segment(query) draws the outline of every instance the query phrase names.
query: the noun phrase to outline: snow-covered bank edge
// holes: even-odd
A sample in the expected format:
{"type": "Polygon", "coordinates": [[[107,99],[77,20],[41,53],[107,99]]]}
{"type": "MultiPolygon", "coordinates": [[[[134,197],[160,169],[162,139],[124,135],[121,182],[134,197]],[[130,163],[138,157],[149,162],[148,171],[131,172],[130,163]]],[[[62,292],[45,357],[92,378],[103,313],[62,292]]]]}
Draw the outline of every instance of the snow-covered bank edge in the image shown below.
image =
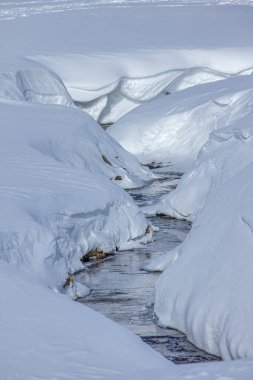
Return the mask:
{"type": "MultiPolygon", "coordinates": [[[[68,276],[86,267],[83,259],[92,251],[108,253],[135,247],[152,239],[152,230],[144,216],[133,202],[130,196],[115,183],[122,182],[126,185],[142,183],[138,177],[138,173],[149,178],[149,171],[141,167],[137,160],[123,149],[89,116],[73,107],[33,104],[25,102],[1,101],[0,106],[2,121],[0,132],[1,156],[1,170],[0,203],[1,207],[0,230],[1,237],[0,250],[0,257],[29,273],[51,288],[61,290],[68,276]]],[[[80,290],[72,288],[72,296],[80,294],[80,290]]]]}
{"type": "Polygon", "coordinates": [[[179,210],[174,206],[173,216],[184,215],[194,219],[192,228],[184,242],[166,255],[148,266],[149,270],[165,271],[157,281],[156,290],[155,311],[161,323],[184,332],[190,341],[201,348],[224,359],[253,357],[253,297],[252,273],[253,263],[252,247],[253,243],[252,199],[253,189],[252,175],[253,169],[253,113],[251,112],[233,124],[212,134],[199,155],[197,161],[181,181],[176,189],[163,199],[164,208],[172,199],[177,199],[179,210]],[[187,208],[187,213],[180,210],[187,208]]]}
{"type": "Polygon", "coordinates": [[[201,148],[207,142],[210,133],[238,120],[253,109],[252,95],[253,91],[253,75],[243,75],[212,82],[197,85],[154,100],[133,110],[108,129],[109,134],[119,142],[126,149],[137,156],[142,163],[148,163],[153,161],[158,164],[171,164],[171,170],[185,171],[194,163],[201,148]]]}
{"type": "Polygon", "coordinates": [[[44,287],[29,275],[21,272],[8,263],[0,260],[1,307],[0,316],[1,325],[0,334],[1,358],[1,377],[6,380],[24,380],[36,378],[47,379],[51,378],[72,380],[97,378],[108,379],[112,377],[120,378],[121,375],[141,370],[158,370],[169,371],[175,366],[141,341],[141,339],[119,325],[87,307],[73,302],[64,295],[56,294],[44,287]]]}

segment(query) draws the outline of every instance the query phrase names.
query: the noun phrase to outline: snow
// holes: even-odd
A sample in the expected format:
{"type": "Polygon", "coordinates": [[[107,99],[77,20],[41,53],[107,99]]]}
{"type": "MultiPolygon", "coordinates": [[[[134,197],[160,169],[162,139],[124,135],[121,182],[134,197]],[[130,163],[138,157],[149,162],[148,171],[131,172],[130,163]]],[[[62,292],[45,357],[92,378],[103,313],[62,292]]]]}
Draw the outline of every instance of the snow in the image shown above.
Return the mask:
{"type": "Polygon", "coordinates": [[[116,379],[150,380],[155,378],[173,380],[178,379],[182,380],[190,377],[195,379],[220,380],[228,379],[235,380],[251,380],[253,367],[252,360],[243,360],[230,362],[176,366],[171,363],[142,342],[139,337],[94,311],[78,303],[73,302],[66,296],[54,293],[41,285],[27,274],[22,273],[6,262],[1,261],[0,269],[1,303],[0,317],[1,325],[0,336],[1,358],[1,378],[8,380],[18,379],[23,380],[51,379],[64,380],[103,379],[107,380],[116,379]]]}
{"type": "MultiPolygon", "coordinates": [[[[156,264],[152,264],[154,269],[166,269],[159,280],[156,292],[156,311],[162,323],[179,328],[197,345],[224,358],[239,358],[252,357],[252,232],[252,118],[252,20],[253,12],[252,1],[202,1],[138,0],[66,0],[4,1],[0,2],[0,112],[1,116],[0,139],[0,229],[1,329],[0,333],[1,373],[4,379],[120,379],[219,379],[251,379],[253,370],[252,359],[202,365],[174,366],[153,351],[128,331],[59,293],[68,276],[84,267],[80,259],[91,250],[110,252],[119,249],[130,249],[148,241],[151,237],[147,232],[148,222],[133,201],[118,185],[125,188],[140,186],[153,176],[145,169],[98,125],[86,112],[101,123],[123,122],[126,112],[133,110],[129,117],[157,105],[156,118],[165,117],[169,103],[180,99],[183,117],[192,116],[191,122],[198,121],[192,131],[199,139],[190,147],[193,138],[189,132],[186,154],[172,157],[164,149],[162,161],[174,160],[182,169],[195,160],[198,151],[207,140],[210,132],[215,131],[192,168],[192,180],[185,175],[186,186],[178,186],[178,205],[173,201],[175,216],[195,219],[191,233],[183,244],[156,264]],[[208,115],[208,126],[200,136],[198,127],[204,112],[208,115]],[[220,129],[230,123],[233,127],[220,129]],[[211,116],[218,113],[218,120],[211,116]]],[[[89,289],[74,281],[65,291],[72,298],[88,295],[89,289]]],[[[170,213],[171,198],[161,205],[170,213]]],[[[152,151],[152,161],[162,159],[152,151]]],[[[182,134],[187,130],[187,123],[182,123],[182,134]]],[[[175,121],[179,121],[180,115],[174,112],[175,121]]],[[[146,117],[146,128],[152,119],[146,117]]],[[[134,143],[141,144],[138,135],[134,143]]],[[[141,137],[146,136],[142,128],[141,137]]]]}
{"type": "Polygon", "coordinates": [[[176,189],[162,202],[174,205],[176,214],[195,217],[192,229],[182,244],[159,260],[149,265],[149,270],[164,270],[156,285],[156,294],[155,311],[163,325],[173,327],[186,333],[189,340],[199,347],[224,359],[253,357],[253,302],[252,298],[253,290],[252,278],[253,260],[252,250],[253,234],[252,206],[253,202],[253,182],[252,178],[253,166],[253,111],[246,116],[230,126],[213,133],[199,155],[196,162],[176,189]],[[177,210],[174,200],[179,201],[181,209],[177,210]]]}
{"type": "Polygon", "coordinates": [[[199,151],[208,139],[210,133],[242,117],[253,109],[253,75],[245,75],[195,86],[169,95],[164,97],[160,97],[146,104],[141,106],[129,113],[108,129],[110,135],[114,138],[126,149],[137,156],[141,162],[146,163],[154,162],[158,164],[171,164],[171,170],[185,171],[195,160],[199,151]]]}
{"type": "MultiPolygon", "coordinates": [[[[39,0],[28,2],[23,0],[19,0],[19,2],[7,1],[9,2],[3,1],[3,6],[0,13],[0,19],[11,19],[19,17],[26,17],[42,13],[61,12],[76,9],[80,10],[84,9],[84,10],[96,8],[102,6],[120,6],[124,7],[136,5],[139,6],[144,5],[149,5],[154,3],[154,0],[71,0],[64,1],[60,0],[49,1],[39,0]]],[[[166,6],[198,5],[206,6],[215,5],[233,4],[234,5],[253,5],[251,0],[175,0],[156,0],[156,5],[165,7],[166,6]]]]}
{"type": "MultiPolygon", "coordinates": [[[[161,2],[161,6],[154,5],[151,1],[137,2],[138,6],[130,6],[131,2],[115,2],[114,6],[109,2],[100,2],[46,1],[24,2],[19,3],[4,2],[2,9],[2,20],[0,26],[0,41],[2,52],[0,72],[14,72],[32,67],[45,67],[60,77],[74,101],[100,122],[106,124],[115,122],[127,112],[152,98],[197,84],[220,79],[251,68],[253,60],[253,50],[251,41],[253,8],[242,6],[217,6],[203,7],[203,2],[186,2],[187,6],[179,7],[166,5],[178,5],[178,2],[167,1],[161,2]],[[57,13],[68,8],[68,12],[57,13]],[[20,17],[31,14],[31,17],[20,17]]],[[[242,0],[230,4],[245,4],[242,0]]]]}
{"type": "Polygon", "coordinates": [[[125,183],[132,184],[140,182],[138,178],[142,172],[144,176],[148,173],[143,171],[138,162],[109,137],[101,127],[90,117],[77,109],[54,105],[39,105],[23,102],[0,102],[1,119],[0,140],[1,149],[0,198],[1,209],[0,226],[1,241],[0,248],[0,257],[33,274],[49,287],[58,288],[65,283],[67,275],[83,268],[81,258],[92,249],[110,252],[132,243],[131,240],[144,236],[148,224],[144,217],[128,195],[116,185],[114,178],[121,175],[125,183]]]}
{"type": "Polygon", "coordinates": [[[4,306],[1,310],[1,377],[6,380],[48,379],[101,379],[119,378],[121,374],[134,372],[140,370],[158,370],[163,369],[169,371],[173,365],[145,344],[136,336],[120,326],[85,306],[71,301],[68,297],[54,293],[48,289],[41,287],[35,280],[31,281],[30,276],[20,273],[10,265],[1,261],[0,269],[1,275],[1,302],[4,306]]]}
{"type": "MultiPolygon", "coordinates": [[[[252,94],[249,105],[248,103],[245,116],[243,111],[238,113],[236,122],[229,126],[216,131],[210,134],[208,142],[203,147],[200,151],[196,160],[190,168],[182,177],[176,189],[160,199],[158,203],[142,209],[148,214],[163,214],[180,219],[186,219],[194,221],[199,212],[205,204],[207,198],[215,183],[223,184],[227,179],[241,171],[249,162],[252,158],[251,149],[251,140],[247,141],[252,132],[246,129],[251,122],[252,114],[251,104],[252,94]]],[[[244,110],[239,108],[239,112],[244,110]]]]}

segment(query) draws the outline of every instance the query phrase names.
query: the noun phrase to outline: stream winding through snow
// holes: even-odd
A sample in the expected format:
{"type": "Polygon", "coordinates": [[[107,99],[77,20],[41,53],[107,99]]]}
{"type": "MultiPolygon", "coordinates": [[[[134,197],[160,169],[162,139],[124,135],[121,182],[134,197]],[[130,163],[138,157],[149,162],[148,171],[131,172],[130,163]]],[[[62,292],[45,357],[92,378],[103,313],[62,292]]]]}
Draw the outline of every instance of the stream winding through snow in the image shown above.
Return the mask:
{"type": "MultiPolygon", "coordinates": [[[[190,222],[159,216],[149,218],[154,226],[159,227],[159,231],[153,233],[153,242],[137,250],[120,252],[103,260],[98,260],[86,270],[77,275],[77,280],[86,285],[92,290],[90,295],[77,301],[86,305],[128,328],[139,336],[147,343],[167,358],[177,364],[217,360],[219,359],[197,348],[188,341],[183,333],[173,329],[160,328],[157,324],[153,312],[154,284],[160,273],[148,273],[143,268],[149,261],[167,252],[183,241],[190,229],[190,222]]],[[[143,188],[128,191],[140,207],[152,203],[168,192],[175,188],[180,178],[180,173],[167,172],[162,174],[161,178],[153,181],[143,188]]]]}

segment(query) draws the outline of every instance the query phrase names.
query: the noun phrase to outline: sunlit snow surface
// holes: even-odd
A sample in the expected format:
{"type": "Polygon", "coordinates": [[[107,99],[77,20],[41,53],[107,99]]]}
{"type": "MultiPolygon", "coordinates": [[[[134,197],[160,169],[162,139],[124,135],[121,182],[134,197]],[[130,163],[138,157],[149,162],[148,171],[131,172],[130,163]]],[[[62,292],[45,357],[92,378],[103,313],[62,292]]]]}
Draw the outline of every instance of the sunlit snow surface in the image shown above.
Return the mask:
{"type": "Polygon", "coordinates": [[[55,0],[47,1],[43,0],[23,1],[10,1],[2,0],[0,3],[1,7],[0,14],[0,19],[12,19],[18,17],[26,17],[32,15],[41,13],[60,12],[71,10],[91,9],[100,6],[116,6],[121,7],[150,5],[154,4],[158,6],[173,6],[196,5],[223,5],[227,4],[242,5],[253,5],[253,0],[205,0],[207,1],[199,0],[147,0],[73,0],[55,0]]]}
{"type": "Polygon", "coordinates": [[[115,177],[138,171],[139,163],[106,134],[102,128],[89,116],[74,108],[55,105],[35,105],[30,103],[5,101],[0,103],[1,122],[0,135],[0,154],[1,158],[0,185],[0,204],[1,208],[0,229],[0,258],[12,263],[35,276],[43,283],[52,288],[58,288],[63,285],[68,274],[83,268],[81,258],[91,250],[110,252],[127,245],[132,239],[145,234],[147,223],[144,217],[128,195],[116,185],[115,177]]]}
{"type": "Polygon", "coordinates": [[[142,163],[149,163],[153,161],[157,164],[170,164],[173,169],[184,171],[196,160],[199,151],[207,141],[210,133],[234,122],[253,110],[253,75],[243,75],[200,85],[162,97],[156,99],[131,111],[108,129],[109,134],[117,140],[126,149],[137,156],[142,163]]]}

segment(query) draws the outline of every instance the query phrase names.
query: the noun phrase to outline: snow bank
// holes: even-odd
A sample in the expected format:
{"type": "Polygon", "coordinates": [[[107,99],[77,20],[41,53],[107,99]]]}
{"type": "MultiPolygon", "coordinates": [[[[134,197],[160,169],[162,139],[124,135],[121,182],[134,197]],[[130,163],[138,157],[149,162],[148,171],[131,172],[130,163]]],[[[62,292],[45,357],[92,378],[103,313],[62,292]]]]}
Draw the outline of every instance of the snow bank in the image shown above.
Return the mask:
{"type": "Polygon", "coordinates": [[[1,261],[0,269],[1,287],[1,314],[1,376],[6,380],[12,380],[16,378],[20,380],[35,379],[66,379],[70,380],[99,378],[103,379],[120,378],[122,374],[129,373],[131,379],[131,373],[140,370],[146,371],[153,370],[161,370],[168,371],[174,366],[144,343],[134,334],[96,312],[80,304],[73,302],[65,296],[57,295],[33,281],[29,276],[19,272],[10,265],[1,261]]]}
{"type": "MultiPolygon", "coordinates": [[[[115,178],[119,178],[118,183],[122,186],[127,188],[132,187],[137,187],[143,185],[143,181],[149,180],[152,176],[150,171],[141,167],[137,160],[129,154],[117,143],[107,136],[95,122],[89,121],[89,134],[92,136],[91,141],[87,142],[83,150],[83,154],[91,170],[97,170],[97,165],[99,168],[98,172],[101,172],[111,179],[115,178]],[[103,159],[103,164],[101,166],[101,159],[95,159],[95,166],[91,164],[93,160],[92,155],[87,154],[87,149],[92,149],[94,145],[94,135],[97,140],[102,139],[96,144],[100,152],[98,152],[103,159]],[[92,130],[91,126],[94,126],[95,130],[92,130]],[[111,158],[109,161],[106,155],[111,158]],[[91,148],[87,148],[89,144],[91,148]],[[110,151],[106,151],[110,147],[110,151]],[[107,166],[103,165],[107,163],[107,166]]],[[[35,67],[28,70],[20,70],[15,73],[4,73],[0,78],[0,99],[4,100],[25,101],[42,104],[56,104],[75,108],[73,101],[61,80],[56,74],[44,68],[35,67]]]]}
{"type": "Polygon", "coordinates": [[[2,55],[0,65],[0,72],[26,70],[33,66],[43,66],[55,73],[60,77],[74,101],[96,119],[105,124],[115,122],[127,112],[155,97],[201,83],[217,80],[242,72],[252,67],[253,57],[252,38],[252,24],[253,8],[241,6],[213,6],[208,8],[200,6],[167,7],[145,2],[133,7],[131,1],[127,7],[102,5],[84,2],[86,9],[79,11],[80,2],[61,2],[37,2],[4,3],[0,16],[5,19],[18,16],[12,20],[2,20],[0,26],[0,39],[2,55]],[[56,10],[72,10],[59,15],[56,10]],[[37,13],[33,17],[17,17],[37,13]],[[92,5],[95,9],[88,9],[92,5]]]}
{"type": "Polygon", "coordinates": [[[247,75],[196,86],[152,101],[132,111],[108,129],[110,135],[129,151],[137,156],[141,162],[146,163],[152,162],[166,164],[170,163],[174,169],[183,171],[191,165],[195,160],[199,151],[208,139],[210,132],[225,126],[242,117],[253,109],[253,75],[247,75]]]}
{"type": "Polygon", "coordinates": [[[143,209],[147,214],[165,214],[180,219],[186,219],[193,221],[205,203],[207,197],[215,183],[223,184],[230,176],[234,175],[247,165],[249,160],[251,160],[251,151],[252,147],[250,142],[242,143],[247,140],[247,131],[241,127],[244,123],[249,124],[246,114],[250,120],[252,114],[253,96],[251,89],[247,95],[247,102],[238,102],[238,108],[234,107],[232,111],[224,121],[224,125],[228,124],[234,117],[237,122],[226,128],[222,128],[210,134],[208,141],[199,153],[196,161],[186,173],[182,177],[176,189],[163,197],[158,203],[143,209]]]}
{"type": "Polygon", "coordinates": [[[196,216],[192,229],[182,244],[173,251],[169,252],[164,258],[150,265],[149,270],[166,270],[157,281],[155,311],[163,325],[176,328],[186,333],[189,340],[199,347],[224,359],[253,357],[253,282],[253,257],[252,253],[253,239],[253,181],[252,177],[253,169],[253,112],[234,124],[212,134],[209,142],[203,149],[196,163],[184,179],[184,185],[178,187],[177,193],[181,201],[183,210],[185,204],[196,216]],[[192,196],[192,208],[188,207],[192,196]]]}
{"type": "Polygon", "coordinates": [[[123,182],[132,183],[142,170],[137,161],[126,152],[116,143],[87,115],[75,109],[59,106],[44,106],[25,103],[6,102],[0,104],[1,119],[0,140],[1,147],[0,198],[1,215],[0,220],[0,257],[33,274],[48,286],[57,288],[63,284],[68,274],[83,268],[81,258],[91,250],[110,252],[118,248],[145,234],[147,222],[129,196],[112,181],[117,181],[117,176],[122,176],[123,182]]]}

